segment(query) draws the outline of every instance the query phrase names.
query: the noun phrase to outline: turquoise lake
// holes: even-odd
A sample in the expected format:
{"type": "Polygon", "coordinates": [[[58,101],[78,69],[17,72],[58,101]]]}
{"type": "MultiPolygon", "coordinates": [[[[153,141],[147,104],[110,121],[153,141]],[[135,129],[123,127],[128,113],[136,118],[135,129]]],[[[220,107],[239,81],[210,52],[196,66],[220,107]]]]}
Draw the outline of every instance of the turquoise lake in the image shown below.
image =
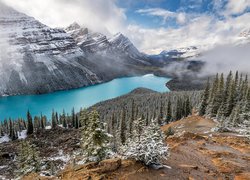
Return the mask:
{"type": "Polygon", "coordinates": [[[51,115],[53,109],[58,112],[60,112],[64,109],[66,113],[70,113],[74,106],[76,112],[82,108],[88,107],[95,104],[95,103],[113,98],[123,95],[137,88],[142,87],[154,90],[160,92],[166,92],[170,90],[164,84],[170,80],[167,78],[154,76],[153,74],[144,75],[144,76],[132,77],[118,78],[106,83],[81,88],[77,89],[71,90],[60,91],[52,93],[40,95],[32,95],[14,96],[4,97],[0,98],[0,120],[11,117],[12,118],[17,118],[19,117],[26,118],[26,115],[28,108],[33,116],[42,114],[47,116],[49,120],[51,115]]]}

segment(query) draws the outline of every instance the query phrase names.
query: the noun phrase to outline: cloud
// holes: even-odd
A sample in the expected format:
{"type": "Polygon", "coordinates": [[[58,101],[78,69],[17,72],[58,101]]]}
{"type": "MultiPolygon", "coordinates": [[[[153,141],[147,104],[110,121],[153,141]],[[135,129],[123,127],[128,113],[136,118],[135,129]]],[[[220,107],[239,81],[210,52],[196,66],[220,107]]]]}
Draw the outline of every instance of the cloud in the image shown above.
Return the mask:
{"type": "Polygon", "coordinates": [[[205,14],[190,20],[190,22],[185,25],[178,28],[179,29],[169,28],[163,28],[151,29],[143,28],[137,25],[130,25],[128,28],[129,36],[133,39],[135,43],[139,48],[141,50],[148,53],[158,53],[164,50],[168,50],[185,47],[193,46],[197,46],[207,48],[212,47],[216,44],[227,44],[235,41],[236,37],[241,33],[243,29],[250,28],[248,24],[250,17],[250,12],[243,15],[235,18],[229,18],[225,20],[218,20],[214,17],[205,14]]]}
{"type": "Polygon", "coordinates": [[[250,0],[228,0],[228,2],[226,6],[226,10],[225,11],[226,15],[235,15],[240,14],[244,12],[249,8],[250,8],[250,0]]]}
{"type": "Polygon", "coordinates": [[[115,33],[120,31],[125,28],[126,15],[125,14],[124,9],[118,7],[115,0],[67,0],[7,0],[3,0],[6,4],[39,20],[43,23],[50,26],[55,27],[63,27],[67,26],[75,21],[88,27],[96,31],[107,33],[115,33]]]}
{"type": "Polygon", "coordinates": [[[143,15],[154,16],[159,17],[163,19],[163,23],[165,24],[170,18],[172,18],[176,20],[177,20],[178,23],[183,24],[186,22],[186,18],[185,13],[179,13],[173,12],[160,8],[149,8],[145,9],[140,9],[136,11],[138,13],[143,15]]]}
{"type": "Polygon", "coordinates": [[[201,75],[214,74],[218,72],[219,73],[228,73],[230,70],[235,71],[239,70],[240,72],[245,73],[249,73],[250,61],[249,56],[250,58],[250,53],[249,48],[250,50],[250,44],[246,44],[242,45],[235,46],[231,45],[227,45],[219,46],[203,54],[200,58],[196,58],[203,61],[207,63],[202,71],[201,75]]]}

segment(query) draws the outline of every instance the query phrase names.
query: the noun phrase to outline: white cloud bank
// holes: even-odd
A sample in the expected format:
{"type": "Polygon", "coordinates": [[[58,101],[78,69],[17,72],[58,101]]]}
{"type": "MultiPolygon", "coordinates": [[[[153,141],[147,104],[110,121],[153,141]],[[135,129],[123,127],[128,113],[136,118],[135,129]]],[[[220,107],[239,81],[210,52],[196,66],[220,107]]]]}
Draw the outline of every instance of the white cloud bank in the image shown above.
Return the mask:
{"type": "Polygon", "coordinates": [[[216,44],[228,44],[234,42],[238,35],[244,30],[250,28],[249,20],[250,18],[250,13],[246,13],[241,16],[235,17],[229,17],[224,20],[218,20],[214,17],[206,14],[191,18],[188,20],[189,22],[179,28],[175,29],[171,28],[167,28],[149,29],[143,28],[137,25],[131,25],[128,27],[128,31],[134,41],[139,48],[144,51],[150,53],[158,53],[163,50],[167,50],[184,47],[194,46],[198,46],[206,48],[212,47],[216,44]]]}
{"type": "Polygon", "coordinates": [[[6,4],[26,14],[34,17],[39,20],[43,23],[52,27],[65,27],[74,22],[77,22],[90,28],[97,31],[104,33],[115,33],[122,30],[124,28],[126,17],[123,9],[116,6],[115,0],[1,0],[6,4]]]}
{"type": "Polygon", "coordinates": [[[212,74],[221,73],[226,73],[226,74],[231,70],[235,72],[235,71],[239,70],[241,72],[250,74],[249,73],[250,65],[250,61],[249,56],[250,58],[250,53],[249,48],[250,50],[250,44],[246,44],[244,45],[240,45],[236,46],[228,45],[219,46],[205,53],[200,57],[197,59],[206,62],[206,66],[204,68],[201,74],[202,75],[212,74]]]}

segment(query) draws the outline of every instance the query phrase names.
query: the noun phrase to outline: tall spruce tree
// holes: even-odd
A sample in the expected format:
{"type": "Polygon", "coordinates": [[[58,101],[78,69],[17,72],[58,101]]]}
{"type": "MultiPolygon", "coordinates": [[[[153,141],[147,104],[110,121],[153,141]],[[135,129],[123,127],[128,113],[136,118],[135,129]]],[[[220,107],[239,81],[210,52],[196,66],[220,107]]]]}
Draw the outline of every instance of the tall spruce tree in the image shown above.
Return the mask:
{"type": "Polygon", "coordinates": [[[71,116],[72,122],[71,120],[72,128],[74,127],[75,129],[76,125],[75,111],[73,107],[71,114],[71,116]]]}
{"type": "Polygon", "coordinates": [[[172,101],[168,100],[167,108],[167,112],[166,123],[167,125],[172,119],[172,111],[171,102],[172,101]]]}
{"type": "Polygon", "coordinates": [[[51,127],[53,129],[55,129],[57,126],[56,116],[54,110],[52,112],[51,127]]]}
{"type": "Polygon", "coordinates": [[[122,113],[121,121],[120,130],[120,135],[121,143],[124,144],[125,144],[126,140],[126,113],[125,108],[123,108],[122,113]]]}
{"type": "Polygon", "coordinates": [[[94,110],[90,112],[89,117],[89,122],[87,129],[86,128],[87,133],[83,131],[83,137],[82,148],[87,162],[88,161],[96,161],[98,162],[106,158],[108,154],[109,148],[109,142],[110,136],[104,129],[104,124],[101,120],[100,122],[98,111],[94,110]]]}
{"type": "Polygon", "coordinates": [[[208,105],[209,93],[210,85],[209,78],[207,81],[206,87],[203,93],[200,107],[199,108],[199,115],[202,116],[206,114],[206,110],[208,105]]]}
{"type": "Polygon", "coordinates": [[[33,126],[33,122],[32,117],[28,109],[27,116],[27,125],[28,123],[27,127],[28,125],[27,130],[27,135],[33,134],[34,131],[33,126]]]}
{"type": "Polygon", "coordinates": [[[131,111],[131,117],[129,125],[129,133],[131,136],[133,129],[133,123],[135,119],[135,105],[134,100],[132,100],[131,111]]]}

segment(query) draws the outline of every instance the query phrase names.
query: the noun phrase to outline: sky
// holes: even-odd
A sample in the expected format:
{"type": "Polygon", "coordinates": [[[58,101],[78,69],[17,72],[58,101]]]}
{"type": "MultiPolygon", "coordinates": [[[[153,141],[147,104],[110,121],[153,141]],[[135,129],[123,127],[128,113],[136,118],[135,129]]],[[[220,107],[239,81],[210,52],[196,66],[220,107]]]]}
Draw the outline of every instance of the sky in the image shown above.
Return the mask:
{"type": "Polygon", "coordinates": [[[65,27],[74,22],[76,22],[91,29],[106,34],[108,37],[120,32],[128,36],[140,51],[151,54],[157,54],[164,50],[168,50],[185,47],[194,46],[209,47],[218,44],[224,44],[231,43],[243,31],[250,29],[250,0],[2,0],[2,1],[18,10],[36,18],[43,23],[52,27],[65,27]]]}

